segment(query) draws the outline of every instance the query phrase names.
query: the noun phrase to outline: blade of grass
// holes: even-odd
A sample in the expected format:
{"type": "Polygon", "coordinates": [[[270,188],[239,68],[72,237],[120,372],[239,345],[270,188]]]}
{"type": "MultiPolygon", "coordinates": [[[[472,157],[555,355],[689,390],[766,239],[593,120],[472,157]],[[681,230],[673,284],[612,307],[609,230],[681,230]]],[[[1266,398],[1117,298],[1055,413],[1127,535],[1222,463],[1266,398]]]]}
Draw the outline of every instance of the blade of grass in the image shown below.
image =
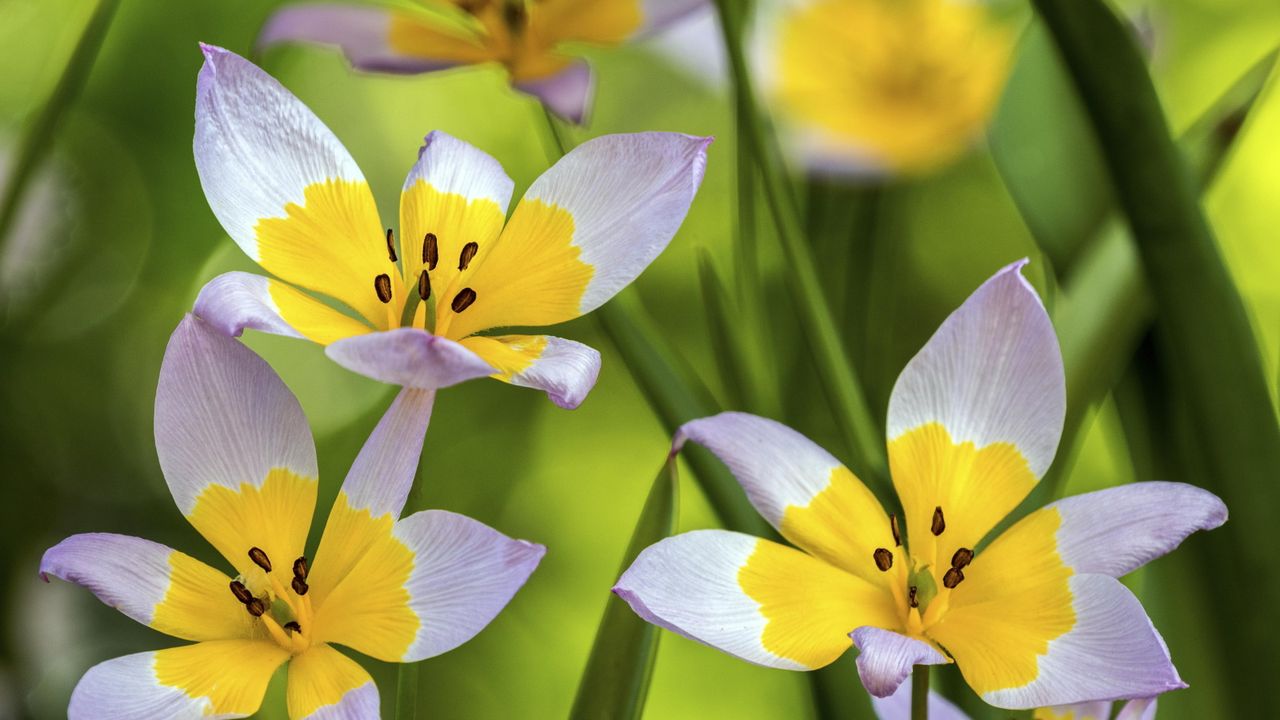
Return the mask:
{"type": "MultiPolygon", "coordinates": [[[[691,420],[716,414],[721,410],[714,397],[687,363],[659,331],[632,288],[627,288],[592,313],[621,356],[667,433],[673,436],[680,425],[691,420]]],[[[729,471],[708,451],[698,446],[686,451],[685,456],[699,485],[722,524],[729,529],[764,537],[772,537],[772,530],[749,503],[743,490],[729,471]]],[[[554,162],[568,151],[568,143],[558,121],[548,108],[540,104],[549,156],[554,162]]]]}
{"type": "Polygon", "coordinates": [[[744,334],[736,331],[729,319],[735,315],[733,302],[715,269],[714,262],[706,248],[700,248],[698,254],[699,279],[707,318],[708,335],[730,408],[744,408],[755,409],[756,401],[747,399],[752,396],[753,383],[745,366],[745,360],[751,352],[744,334]]]}
{"type": "MultiPolygon", "coordinates": [[[[715,414],[721,410],[707,389],[659,331],[632,291],[625,291],[594,313],[605,332],[624,359],[635,380],[669,435],[674,435],[679,426],[690,420],[715,414]]],[[[708,451],[692,445],[684,451],[684,455],[716,515],[727,529],[769,538],[773,533],[748,501],[744,492],[727,468],[708,451]]]]}
{"type": "Polygon", "coordinates": [[[885,489],[886,464],[882,439],[877,432],[862,387],[850,362],[820,282],[813,257],[798,214],[795,196],[771,136],[767,133],[755,99],[741,37],[745,11],[742,3],[731,0],[716,0],[730,65],[742,133],[739,141],[748,143],[750,154],[759,169],[764,191],[788,265],[788,287],[800,317],[800,323],[814,354],[815,363],[822,378],[847,454],[848,463],[872,488],[885,489]]]}
{"type": "Polygon", "coordinates": [[[1280,467],[1280,430],[1267,394],[1256,344],[1240,297],[1227,272],[1198,201],[1196,186],[1170,135],[1152,83],[1135,41],[1119,17],[1101,0],[1034,0],[1034,4],[1054,35],[1092,120],[1120,201],[1131,227],[1159,313],[1162,330],[1177,378],[1186,389],[1193,416],[1203,433],[1209,461],[1233,483],[1270,485],[1275,467],[1280,467]]]}
{"type": "Polygon", "coordinates": [[[84,28],[64,70],[48,99],[26,127],[20,142],[17,158],[0,198],[0,252],[3,249],[25,192],[36,168],[52,147],[54,136],[61,120],[79,95],[93,66],[114,15],[119,0],[99,0],[84,28]]]}
{"type": "MultiPolygon", "coordinates": [[[[577,692],[570,717],[574,720],[610,719],[615,720],[636,720],[641,717],[654,667],[660,635],[658,628],[642,619],[619,597],[610,595],[577,692]]],[[[676,459],[673,454],[667,460],[655,479],[630,540],[618,574],[622,574],[645,548],[674,533],[678,516],[679,488],[676,459]]]]}

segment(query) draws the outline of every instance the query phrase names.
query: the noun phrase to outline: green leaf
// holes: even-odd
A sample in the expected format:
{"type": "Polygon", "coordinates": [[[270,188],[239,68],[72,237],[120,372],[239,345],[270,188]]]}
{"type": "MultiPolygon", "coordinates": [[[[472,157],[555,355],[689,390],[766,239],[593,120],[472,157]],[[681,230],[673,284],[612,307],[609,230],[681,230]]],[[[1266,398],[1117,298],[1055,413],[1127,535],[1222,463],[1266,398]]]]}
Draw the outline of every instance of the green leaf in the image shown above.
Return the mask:
{"type": "MultiPolygon", "coordinates": [[[[1213,235],[1197,201],[1197,185],[1172,139],[1155,90],[1136,43],[1122,19],[1102,0],[1034,0],[1034,5],[1053,34],[1089,114],[1121,207],[1125,210],[1157,311],[1157,349],[1168,370],[1164,392],[1177,393],[1184,403],[1188,425],[1204,470],[1196,481],[1221,495],[1232,512],[1232,523],[1215,533],[1211,572],[1224,573],[1235,567],[1254,579],[1245,597],[1228,598],[1237,644],[1227,658],[1234,665],[1230,674],[1240,705],[1232,716],[1259,717],[1266,715],[1263,697],[1255,691],[1270,681],[1262,665],[1248,659],[1262,657],[1280,641],[1280,628],[1272,621],[1271,610],[1280,600],[1280,573],[1246,570],[1269,567],[1274,561],[1269,546],[1255,539],[1272,534],[1280,495],[1274,476],[1280,465],[1280,431],[1245,308],[1220,256],[1213,235]]],[[[1179,438],[1163,438],[1172,446],[1179,438]]]]}
{"type": "MultiPolygon", "coordinates": [[[[577,692],[570,718],[577,720],[607,719],[612,720],[634,720],[641,717],[656,659],[659,629],[641,618],[619,597],[610,595],[577,692]]],[[[675,455],[672,454],[658,473],[641,513],[623,559],[619,575],[627,569],[645,548],[671,535],[677,526],[679,489],[675,455]]]]}
{"type": "Polygon", "coordinates": [[[32,174],[52,145],[53,137],[62,118],[78,96],[92,68],[114,15],[119,0],[100,0],[89,19],[63,73],[54,88],[49,99],[32,119],[24,131],[17,159],[0,198],[0,249],[4,244],[32,174]]]}
{"type": "MultiPolygon", "coordinates": [[[[713,397],[694,372],[658,329],[632,289],[627,289],[593,313],[627,365],[629,370],[665,428],[672,436],[684,422],[718,413],[720,409],[713,397]]],[[[728,529],[764,537],[770,536],[771,530],[751,505],[741,487],[725,466],[702,447],[689,447],[683,452],[701,488],[723,525],[728,529]]]]}
{"type": "MultiPolygon", "coordinates": [[[[1061,341],[1067,376],[1067,413],[1059,454],[1045,480],[1022,506],[1027,512],[1060,495],[1084,434],[1087,418],[1119,380],[1137,344],[1152,322],[1155,311],[1135,245],[1121,217],[1110,215],[1094,239],[1077,252],[1065,278],[1061,300],[1053,314],[1061,341]]],[[[1180,150],[1191,159],[1196,185],[1203,190],[1212,184],[1251,114],[1280,53],[1274,50],[1245,72],[1179,139],[1180,150]]],[[[1037,215],[1038,205],[1020,205],[1020,210],[1027,218],[1037,215]]]]}
{"type": "Polygon", "coordinates": [[[991,155],[1030,232],[1056,268],[1070,265],[1113,207],[1103,160],[1083,107],[1042,23],[1032,22],[1022,38],[1014,67],[988,133],[991,155]]]}

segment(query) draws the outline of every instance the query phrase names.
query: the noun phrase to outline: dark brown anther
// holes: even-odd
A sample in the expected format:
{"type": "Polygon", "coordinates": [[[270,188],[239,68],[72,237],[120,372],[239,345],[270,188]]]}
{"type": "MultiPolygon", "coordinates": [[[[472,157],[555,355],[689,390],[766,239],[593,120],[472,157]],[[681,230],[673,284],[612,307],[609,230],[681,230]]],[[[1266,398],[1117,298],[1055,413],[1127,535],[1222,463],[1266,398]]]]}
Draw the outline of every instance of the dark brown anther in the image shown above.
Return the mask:
{"type": "Polygon", "coordinates": [[[309,571],[308,560],[304,556],[298,558],[294,561],[292,569],[295,577],[304,580],[307,578],[309,571]]]}
{"type": "Polygon", "coordinates": [[[269,573],[272,569],[272,565],[266,553],[261,549],[255,546],[250,548],[248,552],[248,556],[255,565],[269,573]]]}
{"type": "Polygon", "coordinates": [[[428,271],[423,270],[420,275],[418,283],[418,293],[422,301],[429,299],[431,292],[431,285],[428,271]]]}
{"type": "Polygon", "coordinates": [[[379,300],[384,303],[389,303],[392,298],[392,292],[390,276],[384,273],[376,276],[374,282],[375,291],[379,300]]]}
{"type": "Polygon", "coordinates": [[[456,313],[460,313],[469,307],[475,302],[477,295],[473,289],[469,288],[464,288],[455,296],[451,303],[452,310],[456,313]]]}
{"type": "Polygon", "coordinates": [[[458,270],[466,270],[472,260],[478,252],[478,243],[474,242],[468,242],[460,251],[458,270]]]}
{"type": "Polygon", "coordinates": [[[899,524],[896,514],[891,514],[890,518],[890,522],[892,534],[896,547],[901,547],[901,542],[899,524]]]}
{"type": "Polygon", "coordinates": [[[292,588],[295,593],[300,596],[306,595],[309,590],[309,586],[302,578],[294,577],[291,583],[292,588]]]}
{"type": "Polygon", "coordinates": [[[393,229],[388,228],[386,232],[386,245],[389,258],[391,262],[396,262],[398,258],[395,248],[394,234],[393,229]]]}
{"type": "Polygon", "coordinates": [[[255,598],[250,591],[239,581],[234,580],[229,583],[231,591],[238,601],[245,605],[255,598]]]}
{"type": "Polygon", "coordinates": [[[516,3],[504,3],[503,8],[503,19],[508,28],[514,31],[518,31],[522,29],[526,22],[527,12],[522,2],[516,3]]]}
{"type": "Polygon", "coordinates": [[[289,621],[283,625],[283,628],[292,632],[299,633],[301,632],[301,627],[299,623],[295,621],[289,621]]]}
{"type": "Polygon", "coordinates": [[[917,593],[918,591],[917,586],[910,586],[908,596],[909,606],[912,608],[919,608],[919,603],[917,593]]]}
{"type": "Polygon", "coordinates": [[[931,528],[932,535],[939,536],[944,532],[946,525],[942,507],[936,507],[932,517],[931,528]]]}
{"type": "Polygon", "coordinates": [[[954,588],[963,581],[965,576],[959,568],[953,567],[946,572],[943,578],[943,584],[945,588],[950,589],[954,588]]]}
{"type": "Polygon", "coordinates": [[[873,558],[879,570],[883,572],[888,570],[892,567],[893,561],[893,556],[892,552],[884,548],[877,548],[873,554],[873,558]]]}
{"type": "Polygon", "coordinates": [[[974,553],[971,549],[960,547],[953,555],[951,562],[952,567],[958,570],[968,566],[974,557],[974,553]]]}
{"type": "Polygon", "coordinates": [[[434,270],[438,262],[438,244],[436,235],[433,233],[426,233],[423,244],[422,260],[423,264],[427,265],[428,270],[434,270]]]}
{"type": "Polygon", "coordinates": [[[253,598],[246,604],[246,608],[253,617],[261,617],[266,611],[266,606],[261,599],[253,598]]]}

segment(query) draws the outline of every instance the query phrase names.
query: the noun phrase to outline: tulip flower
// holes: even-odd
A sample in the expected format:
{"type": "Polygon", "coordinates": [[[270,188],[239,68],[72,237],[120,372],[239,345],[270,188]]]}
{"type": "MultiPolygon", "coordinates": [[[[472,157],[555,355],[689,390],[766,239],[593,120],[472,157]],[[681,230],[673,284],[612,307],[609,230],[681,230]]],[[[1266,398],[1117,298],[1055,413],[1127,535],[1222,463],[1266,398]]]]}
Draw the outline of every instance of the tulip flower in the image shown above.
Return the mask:
{"type": "Polygon", "coordinates": [[[312,42],[338,46],[356,69],[392,73],[422,73],[469,65],[496,64],[505,68],[514,87],[537,97],[547,107],[568,120],[581,123],[588,110],[594,86],[588,62],[574,56],[572,45],[614,46],[658,30],[705,4],[706,0],[443,0],[423,3],[436,12],[324,3],[290,5],[274,13],[265,25],[257,42],[260,49],[284,42],[312,42]]]}
{"type": "Polygon", "coordinates": [[[1029,514],[994,539],[987,536],[1019,504],[1048,469],[1059,442],[1065,411],[1064,369],[1054,329],[1037,295],[1019,272],[1025,260],[998,271],[951,315],[901,373],[892,392],[887,417],[888,457],[902,515],[888,513],[863,483],[831,455],[797,432],[768,419],[731,412],[687,423],[676,435],[673,452],[690,440],[708,448],[729,466],[757,510],[795,547],[723,530],[700,530],[668,538],[642,551],[614,588],[643,619],[760,665],[803,671],[826,666],[855,644],[862,683],[876,698],[892,696],[916,664],[956,663],[971,688],[991,705],[1016,709],[1151,696],[1184,686],[1164,644],[1136,597],[1116,579],[1177,546],[1192,531],[1217,527],[1227,519],[1224,503],[1207,491],[1179,483],[1142,482],[1063,499],[1029,514]]]}
{"type": "Polygon", "coordinates": [[[999,100],[1009,71],[1012,42],[1007,31],[996,23],[985,3],[962,0],[764,0],[757,25],[755,62],[762,92],[783,127],[784,141],[813,168],[825,173],[871,175],[928,173],[955,159],[981,135],[999,100]]]}
{"type": "Polygon", "coordinates": [[[494,158],[440,131],[428,134],[401,192],[399,238],[380,221],[370,188],[349,153],[310,110],[261,69],[227,50],[204,45],[205,61],[198,82],[195,145],[196,165],[210,206],[230,236],[274,278],[235,271],[211,280],[197,297],[195,312],[229,335],[239,335],[244,328],[308,339],[326,346],[326,354],[343,366],[383,382],[429,390],[488,375],[513,384],[542,389],[561,407],[577,407],[594,385],[600,366],[599,352],[578,342],[546,335],[484,334],[498,327],[551,325],[573,319],[598,307],[631,282],[666,247],[684,219],[703,177],[709,138],[659,132],[597,137],[570,152],[530,186],[508,222],[505,216],[514,185],[494,158]]]}
{"type": "Polygon", "coordinates": [[[397,521],[413,481],[433,397],[431,391],[403,390],[360,452],[340,490],[314,555],[304,549],[316,500],[318,479],[314,442],[298,402],[268,365],[243,345],[188,315],[172,336],[163,363],[156,401],[155,436],[162,472],[179,510],[233,568],[231,576],[182,552],[137,537],[99,533],[74,535],[45,552],[39,571],[86,587],[105,603],[149,627],[192,644],[111,659],[89,669],[73,691],[67,715],[72,719],[245,717],[257,711],[274,671],[288,662],[287,706],[290,718],[378,718],[379,695],[367,671],[334,646],[341,645],[386,662],[412,662],[439,655],[471,639],[502,610],[540,562],[544,547],[507,537],[478,522],[447,511],[422,511],[397,521]]]}

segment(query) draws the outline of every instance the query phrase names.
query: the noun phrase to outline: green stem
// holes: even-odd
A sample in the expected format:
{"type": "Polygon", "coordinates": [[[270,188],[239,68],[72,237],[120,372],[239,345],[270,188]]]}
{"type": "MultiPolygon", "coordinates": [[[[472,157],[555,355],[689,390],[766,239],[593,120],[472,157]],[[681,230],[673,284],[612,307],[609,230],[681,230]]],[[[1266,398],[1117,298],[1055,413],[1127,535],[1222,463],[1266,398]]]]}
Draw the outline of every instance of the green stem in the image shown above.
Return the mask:
{"type": "MultiPolygon", "coordinates": [[[[673,435],[679,426],[691,420],[716,414],[721,409],[696,374],[658,330],[632,290],[626,289],[592,313],[619,353],[668,435],[673,435]]],[[[725,528],[762,537],[774,537],[774,533],[750,504],[740,486],[725,465],[703,448],[690,446],[683,453],[699,485],[725,528]]],[[[547,144],[557,155],[549,159],[556,160],[569,149],[556,117],[543,106],[542,113],[547,131],[547,144]]]]}
{"type": "Polygon", "coordinates": [[[35,169],[52,146],[52,138],[61,120],[82,89],[97,56],[118,4],[118,0],[100,0],[86,24],[66,66],[49,98],[27,127],[21,142],[17,158],[0,200],[0,252],[2,252],[23,197],[35,169]]]}
{"type": "Polygon", "coordinates": [[[928,704],[930,677],[930,665],[914,665],[912,672],[912,699],[911,720],[928,720],[928,704]]]}
{"type": "Polygon", "coordinates": [[[729,0],[717,0],[722,30],[731,67],[743,135],[759,168],[764,191],[789,268],[788,286],[800,316],[801,326],[813,350],[815,362],[824,385],[831,394],[832,411],[848,453],[849,464],[865,479],[877,487],[883,487],[886,474],[883,440],[879,437],[861,385],[849,360],[819,279],[812,253],[800,222],[793,191],[775,148],[767,139],[752,87],[739,30],[742,26],[739,3],[729,0]]]}
{"type": "Polygon", "coordinates": [[[399,665],[395,712],[395,720],[414,720],[417,716],[417,705],[419,681],[419,663],[403,663],[399,665]]]}

